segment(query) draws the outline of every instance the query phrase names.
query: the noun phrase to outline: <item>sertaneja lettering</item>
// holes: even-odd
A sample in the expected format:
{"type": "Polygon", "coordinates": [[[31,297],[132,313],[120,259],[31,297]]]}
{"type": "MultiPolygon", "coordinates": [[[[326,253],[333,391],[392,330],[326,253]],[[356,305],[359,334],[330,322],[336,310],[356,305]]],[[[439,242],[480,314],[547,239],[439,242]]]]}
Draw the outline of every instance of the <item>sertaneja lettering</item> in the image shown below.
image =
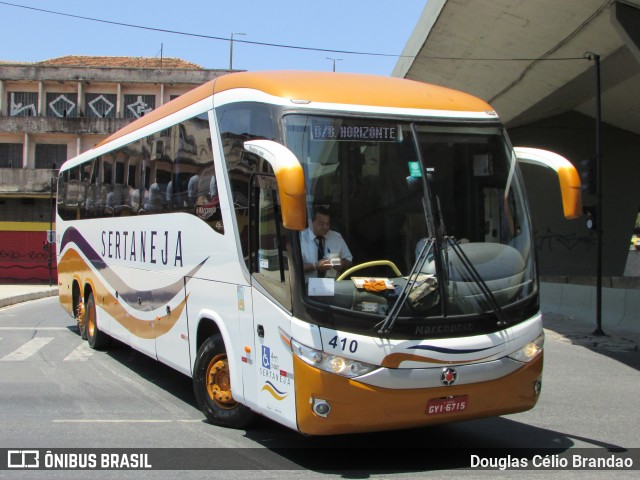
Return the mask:
{"type": "Polygon", "coordinates": [[[183,267],[182,231],[173,232],[168,230],[160,231],[156,230],[146,231],[142,230],[134,231],[103,230],[101,235],[102,247],[101,256],[105,258],[130,262],[156,264],[169,265],[183,267]]]}

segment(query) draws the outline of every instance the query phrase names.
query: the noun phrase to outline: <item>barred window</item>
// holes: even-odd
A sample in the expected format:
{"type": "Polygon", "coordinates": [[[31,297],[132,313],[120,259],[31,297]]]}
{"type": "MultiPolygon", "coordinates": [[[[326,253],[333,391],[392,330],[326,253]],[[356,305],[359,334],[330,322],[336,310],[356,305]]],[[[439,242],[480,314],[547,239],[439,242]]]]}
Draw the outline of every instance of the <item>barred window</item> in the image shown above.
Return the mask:
{"type": "Polygon", "coordinates": [[[155,95],[134,95],[128,94],[124,96],[125,105],[124,112],[124,117],[131,119],[139,118],[152,111],[155,107],[155,95]]]}
{"type": "Polygon", "coordinates": [[[21,168],[23,160],[23,145],[19,143],[0,143],[0,168],[21,168]]]}
{"type": "Polygon", "coordinates": [[[78,97],[77,93],[46,93],[46,114],[48,117],[69,118],[73,118],[78,117],[77,105],[78,97]]]}
{"type": "Polygon", "coordinates": [[[116,118],[116,110],[117,94],[87,93],[85,96],[85,116],[91,118],[116,118]]]}
{"type": "Polygon", "coordinates": [[[67,159],[67,144],[36,144],[35,149],[35,168],[51,169],[60,167],[67,159]]]}
{"type": "Polygon", "coordinates": [[[37,116],[38,114],[37,108],[38,100],[38,93],[34,92],[8,92],[9,116],[37,116]]]}

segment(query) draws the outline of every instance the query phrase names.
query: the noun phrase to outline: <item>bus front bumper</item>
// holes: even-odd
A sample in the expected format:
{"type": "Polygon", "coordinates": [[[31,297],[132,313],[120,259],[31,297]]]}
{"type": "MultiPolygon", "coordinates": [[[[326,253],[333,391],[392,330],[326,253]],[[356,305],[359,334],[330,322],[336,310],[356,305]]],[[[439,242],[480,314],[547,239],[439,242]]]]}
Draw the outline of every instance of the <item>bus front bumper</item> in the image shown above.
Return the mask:
{"type": "Polygon", "coordinates": [[[302,433],[313,435],[323,435],[403,429],[503,415],[525,411],[533,408],[539,398],[543,361],[543,352],[538,357],[509,374],[497,379],[481,382],[432,388],[385,388],[370,385],[319,370],[294,357],[294,371],[296,382],[296,408],[298,428],[302,433]]]}

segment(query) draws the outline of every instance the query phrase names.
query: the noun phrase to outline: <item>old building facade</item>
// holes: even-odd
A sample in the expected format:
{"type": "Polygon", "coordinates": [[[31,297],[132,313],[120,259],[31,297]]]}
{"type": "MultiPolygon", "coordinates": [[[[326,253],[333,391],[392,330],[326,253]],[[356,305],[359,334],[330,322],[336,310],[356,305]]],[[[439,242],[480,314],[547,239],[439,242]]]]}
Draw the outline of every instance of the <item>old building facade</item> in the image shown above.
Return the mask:
{"type": "Polygon", "coordinates": [[[180,59],[169,58],[103,57],[68,56],[35,63],[10,63],[0,61],[0,281],[56,281],[55,259],[49,249],[46,232],[54,229],[56,171],[63,162],[87,150],[120,128],[196,86],[228,72],[224,70],[208,70],[180,59]]]}

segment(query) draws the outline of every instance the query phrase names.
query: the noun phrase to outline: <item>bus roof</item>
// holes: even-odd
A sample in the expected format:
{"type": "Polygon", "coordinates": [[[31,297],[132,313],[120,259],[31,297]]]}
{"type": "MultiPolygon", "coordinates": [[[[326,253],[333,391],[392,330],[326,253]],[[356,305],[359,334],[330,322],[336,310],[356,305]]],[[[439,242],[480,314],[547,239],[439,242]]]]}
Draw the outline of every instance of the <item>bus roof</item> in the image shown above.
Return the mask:
{"type": "Polygon", "coordinates": [[[243,72],[231,75],[224,75],[215,80],[215,93],[234,88],[249,88],[256,89],[277,97],[316,102],[387,107],[421,109],[482,112],[492,109],[487,103],[468,94],[443,87],[411,80],[373,75],[327,72],[297,71],[269,71],[265,72],[243,72]]]}
{"type": "Polygon", "coordinates": [[[239,72],[221,76],[186,93],[133,122],[101,142],[96,147],[116,139],[189,106],[214,94],[233,89],[244,88],[258,90],[273,96],[294,100],[313,102],[395,108],[420,109],[463,112],[488,112],[494,110],[486,102],[469,94],[444,87],[400,78],[360,74],[305,71],[262,71],[260,72],[239,72]]]}

